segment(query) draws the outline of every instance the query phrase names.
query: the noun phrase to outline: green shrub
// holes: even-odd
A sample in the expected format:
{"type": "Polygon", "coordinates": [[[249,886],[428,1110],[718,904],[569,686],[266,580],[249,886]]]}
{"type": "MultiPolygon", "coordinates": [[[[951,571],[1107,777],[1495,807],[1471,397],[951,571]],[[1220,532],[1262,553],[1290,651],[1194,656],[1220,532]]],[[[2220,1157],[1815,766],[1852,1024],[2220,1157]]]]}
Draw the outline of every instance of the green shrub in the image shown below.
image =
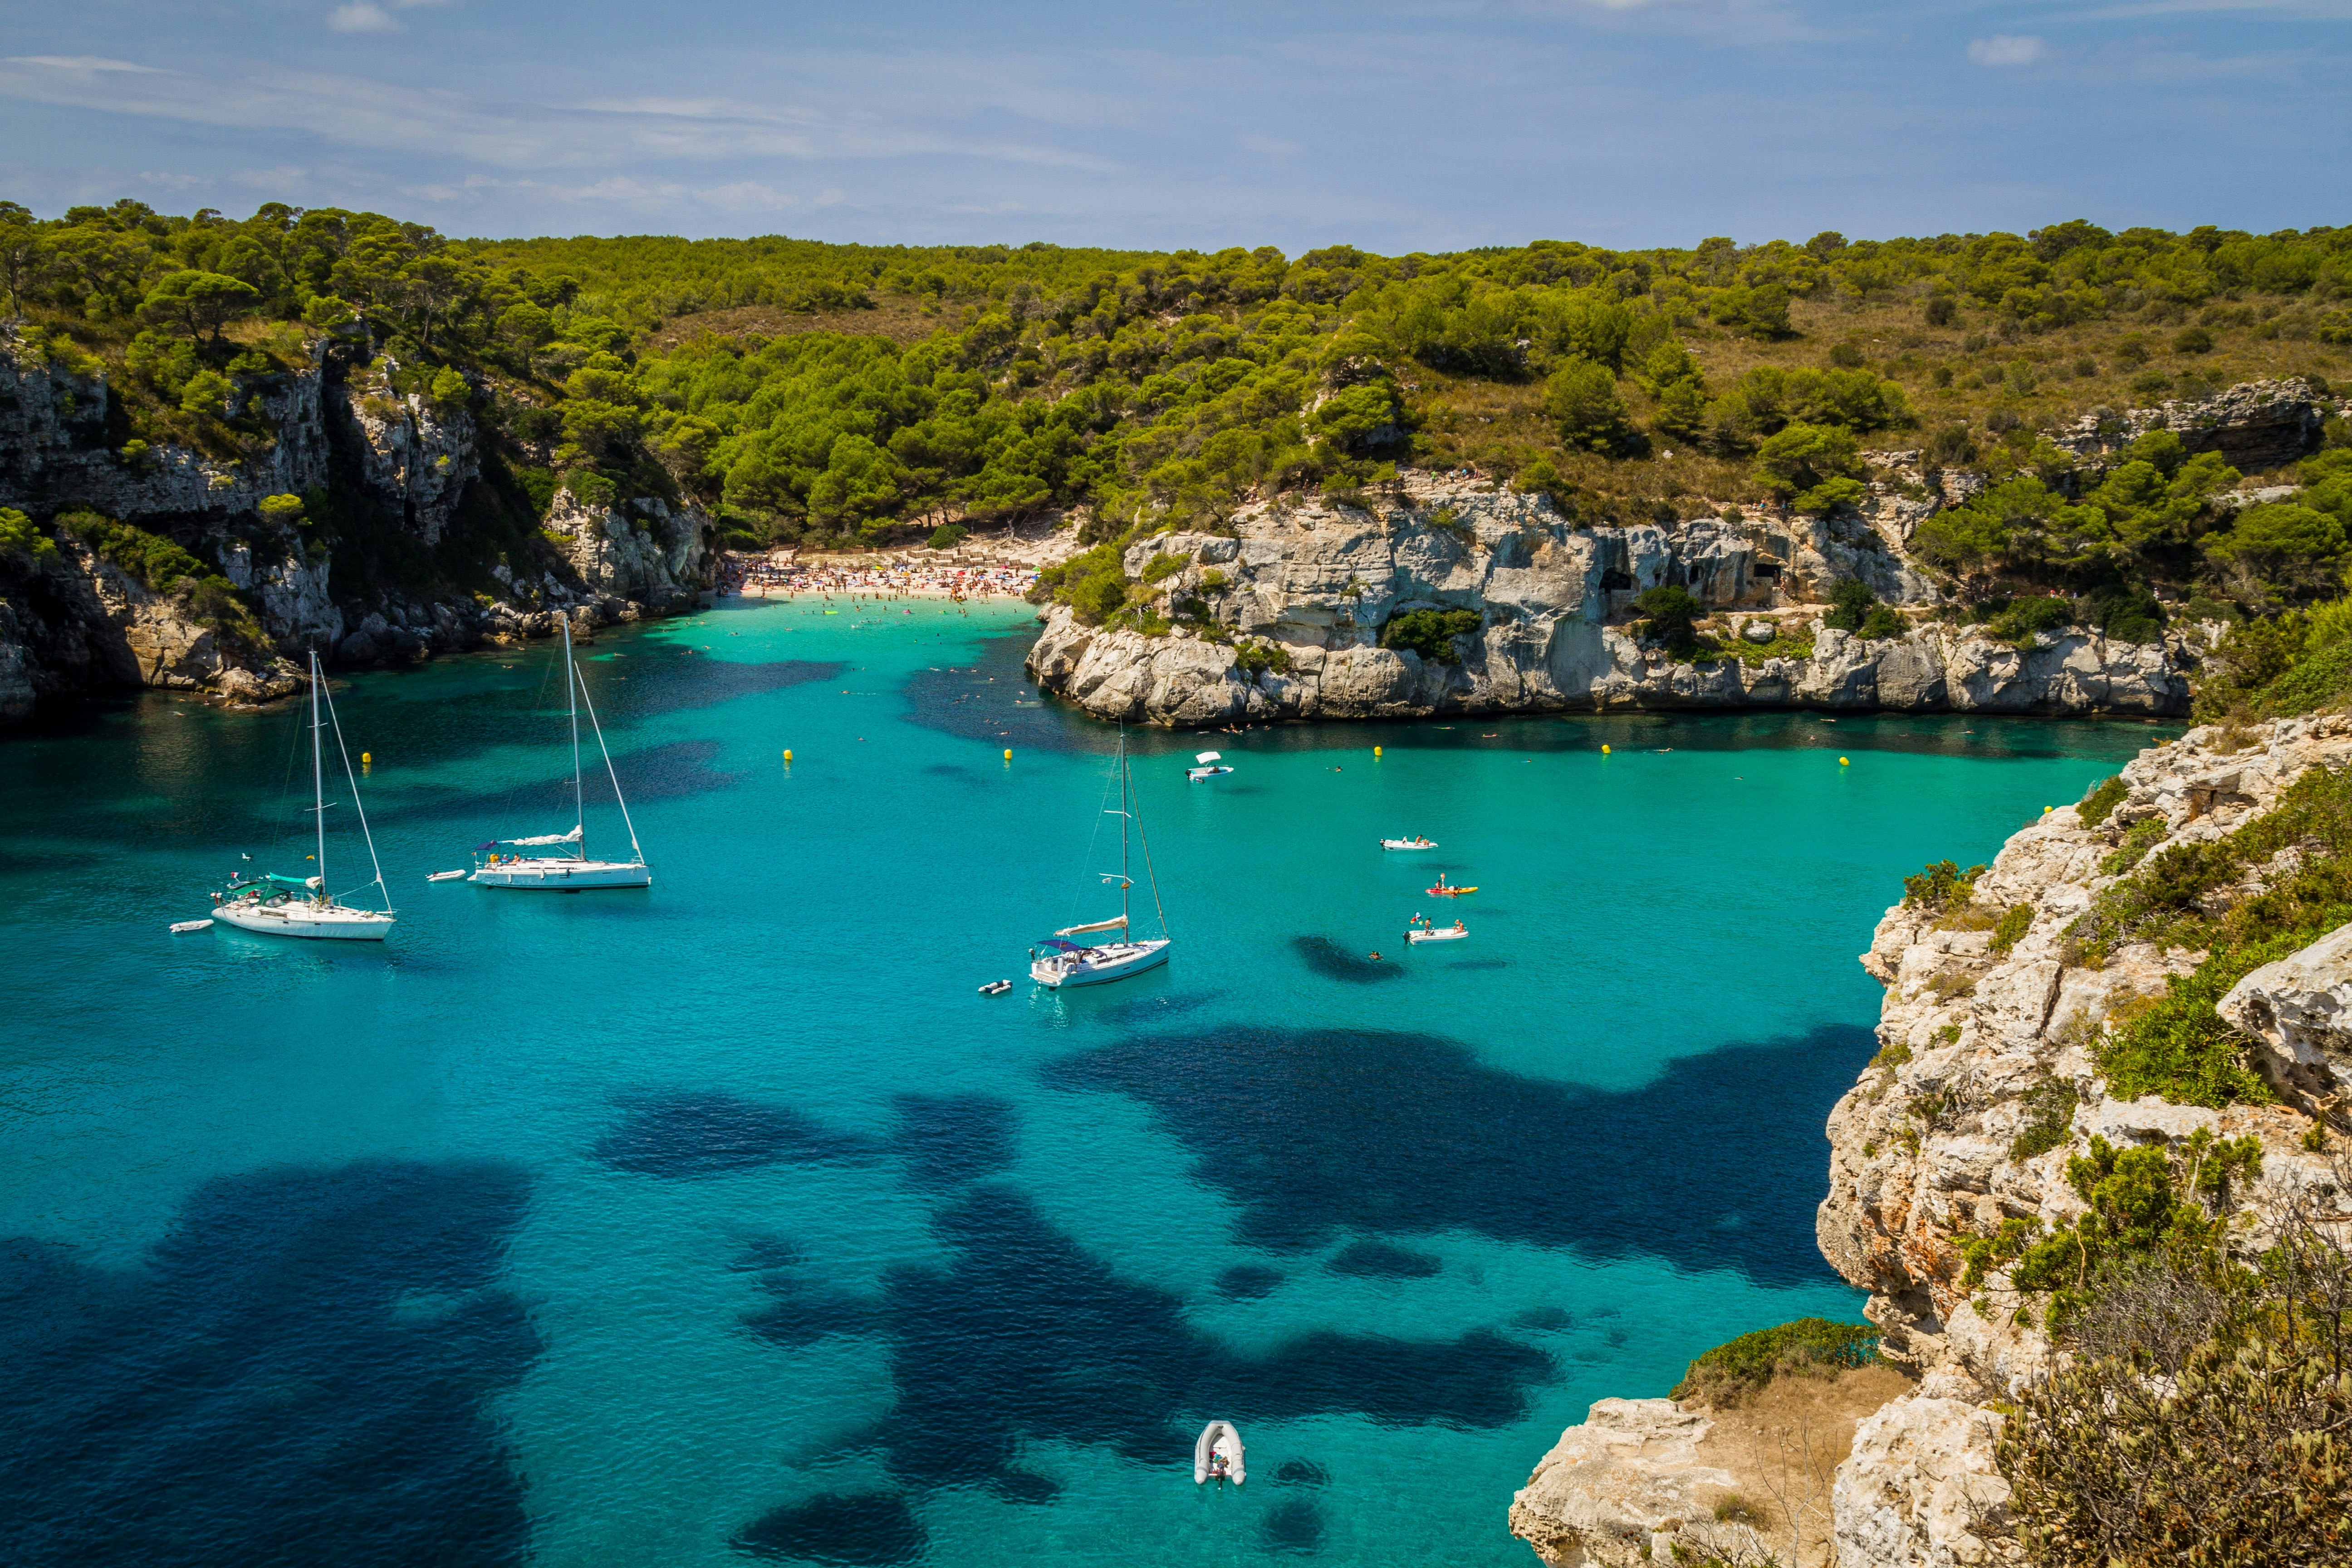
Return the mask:
{"type": "Polygon", "coordinates": [[[58,552],[55,543],[36,527],[25,512],[14,509],[0,507],[0,559],[11,562],[21,567],[36,566],[56,558],[58,552]]]}
{"type": "Polygon", "coordinates": [[[2020,904],[2012,907],[2002,915],[1995,928],[1989,951],[1995,956],[2006,956],[2030,930],[2034,912],[2032,904],[2020,904]]]}
{"type": "Polygon", "coordinates": [[[2071,1080],[2047,1078],[2026,1091],[2021,1100],[2026,1118],[2010,1147],[2011,1163],[2020,1163],[2063,1144],[2070,1135],[2072,1120],[2079,1102],[2078,1091],[2071,1080]]]}
{"type": "Polygon", "coordinates": [[[1966,906],[1973,895],[1975,879],[1989,868],[1981,863],[1963,870],[1951,859],[1927,864],[1922,873],[1904,878],[1904,906],[1940,912],[1966,906]]]}
{"type": "Polygon", "coordinates": [[[928,538],[927,547],[936,552],[951,549],[968,535],[969,530],[962,523],[950,522],[939,525],[928,538]]]}
{"type": "Polygon", "coordinates": [[[2023,595],[2012,600],[2008,609],[1996,616],[1990,626],[1995,634],[2023,650],[2034,646],[2040,634],[2060,630],[2074,624],[2077,616],[2074,602],[2062,596],[2023,595]]]}
{"type": "Polygon", "coordinates": [[[1886,1044],[1875,1054],[1869,1066],[1892,1069],[1909,1062],[1913,1056],[1912,1048],[1905,1042],[1898,1039],[1886,1044]]]}
{"type": "Polygon", "coordinates": [[[1286,649],[1278,643],[1253,639],[1238,642],[1234,647],[1236,666],[1251,676],[1269,669],[1285,674],[1291,668],[1292,659],[1286,649]]]}
{"type": "Polygon", "coordinates": [[[1212,567],[1203,571],[1197,584],[1202,592],[1214,592],[1222,589],[1227,585],[1228,578],[1222,570],[1212,567]]]}
{"type": "Polygon", "coordinates": [[[1680,585],[1665,585],[1643,591],[1634,605],[1647,618],[1643,635],[1662,643],[1671,657],[1685,660],[1699,649],[1694,624],[1702,608],[1695,597],[1680,585]]]}
{"type": "Polygon", "coordinates": [[[1684,1377],[1672,1392],[1676,1399],[1700,1399],[1721,1409],[1762,1390],[1777,1376],[1790,1374],[1834,1374],[1876,1362],[1879,1331],[1870,1325],[1843,1323],[1819,1318],[1808,1318],[1745,1334],[1708,1351],[1690,1363],[1684,1377]]]}
{"type": "Polygon", "coordinates": [[[2321,933],[2299,932],[2213,952],[2191,974],[2168,976],[2168,994],[2119,1010],[2117,1024],[2093,1053],[2116,1098],[2128,1100],[2156,1094],[2174,1103],[2218,1108],[2230,1103],[2267,1103],[2274,1098],[2263,1080],[2246,1063],[2246,1038],[2219,1016],[2214,1005],[2244,975],[2300,948],[2321,933]]]}
{"type": "Polygon", "coordinates": [[[302,498],[289,492],[263,498],[257,505],[257,513],[265,521],[286,524],[299,524],[304,520],[305,509],[302,498]]]}
{"type": "Polygon", "coordinates": [[[2116,807],[2128,796],[2129,788],[2118,775],[2112,775],[2095,784],[2077,805],[2079,820],[2086,826],[2095,826],[2104,822],[2116,807]]]}
{"type": "Polygon", "coordinates": [[[2118,847],[2101,859],[2099,868],[2102,874],[2113,876],[2126,872],[2138,864],[2153,847],[2168,835],[2169,829],[2163,818],[2147,818],[2130,826],[2118,847]]]}
{"type": "Polygon", "coordinates": [[[1153,584],[1178,574],[1190,564],[1192,558],[1189,552],[1163,552],[1152,558],[1141,574],[1141,582],[1146,584],[1153,584]]]}
{"type": "Polygon", "coordinates": [[[1426,609],[1405,612],[1391,617],[1382,630],[1379,646],[1401,651],[1411,650],[1423,658],[1449,665],[1459,663],[1454,639],[1475,635],[1483,625],[1483,617],[1478,611],[1426,609]]]}

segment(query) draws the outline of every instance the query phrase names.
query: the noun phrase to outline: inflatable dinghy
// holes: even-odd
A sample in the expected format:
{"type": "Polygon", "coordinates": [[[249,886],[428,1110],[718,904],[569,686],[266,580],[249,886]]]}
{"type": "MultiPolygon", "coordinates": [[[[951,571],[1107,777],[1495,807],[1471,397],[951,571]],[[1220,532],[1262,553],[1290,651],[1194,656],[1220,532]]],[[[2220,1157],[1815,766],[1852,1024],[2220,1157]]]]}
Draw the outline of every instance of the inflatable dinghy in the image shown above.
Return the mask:
{"type": "Polygon", "coordinates": [[[1237,1429],[1230,1423],[1221,1419],[1209,1421],[1196,1441],[1194,1472],[1196,1484],[1203,1484],[1213,1476],[1231,1479],[1237,1487],[1245,1481],[1244,1448],[1237,1429]]]}
{"type": "Polygon", "coordinates": [[[1424,837],[1410,838],[1381,839],[1381,846],[1384,850],[1396,851],[1407,851],[1434,849],[1440,847],[1434,842],[1424,837]]]}

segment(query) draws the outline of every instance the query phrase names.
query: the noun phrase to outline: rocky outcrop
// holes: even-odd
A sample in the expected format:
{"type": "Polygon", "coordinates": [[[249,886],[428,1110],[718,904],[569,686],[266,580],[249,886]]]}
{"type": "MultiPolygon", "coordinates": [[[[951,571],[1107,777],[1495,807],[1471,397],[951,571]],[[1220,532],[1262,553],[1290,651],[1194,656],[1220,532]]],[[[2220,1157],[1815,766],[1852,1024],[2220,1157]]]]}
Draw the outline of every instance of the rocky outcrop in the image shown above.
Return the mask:
{"type": "Polygon", "coordinates": [[[1665,527],[1572,528],[1541,497],[1444,485],[1414,488],[1410,503],[1376,510],[1321,504],[1252,507],[1235,517],[1234,534],[1164,533],[1130,548],[1128,575],[1144,584],[1157,557],[1181,557],[1181,569],[1149,581],[1167,608],[1189,607],[1221,629],[1212,635],[1181,626],[1163,636],[1085,626],[1066,605],[1049,608],[1027,669],[1039,685],[1103,719],[1177,726],[1298,718],[1399,718],[1446,713],[1763,706],[2013,713],[2180,713],[2189,704],[2188,657],[2178,647],[2111,643],[2095,635],[2044,636],[2022,650],[1976,631],[1933,624],[1876,640],[1819,626],[1820,609],[1790,608],[1788,596],[1861,575],[1895,602],[1917,603],[1930,595],[1869,519],[1730,521],[1708,516],[1665,527]],[[1759,652],[1685,664],[1642,642],[1629,618],[1640,593],[1673,583],[1767,634],[1759,652]],[[1451,659],[1380,645],[1393,618],[1416,610],[1475,611],[1479,627],[1454,641],[1451,659]]]}
{"type": "Polygon", "coordinates": [[[1708,1416],[1666,1399],[1603,1399],[1591,1405],[1586,1422],[1568,1429],[1513,1500],[1508,1524],[1550,1568],[1630,1568],[1642,1562],[1672,1563],[1686,1552],[1710,1557],[1761,1555],[1755,1531],[1744,1524],[1717,1522],[1715,1510],[1739,1491],[1734,1475],[1702,1458],[1699,1446],[1715,1424],[1708,1416]]]}
{"type": "Polygon", "coordinates": [[[417,392],[396,397],[373,375],[368,383],[340,388],[343,415],[355,431],[364,482],[382,502],[400,517],[407,530],[428,546],[437,543],[450,522],[467,484],[479,477],[474,422],[463,407],[440,407],[417,392]]]}
{"type": "Polygon", "coordinates": [[[2307,947],[2247,974],[2216,1005],[2221,1016],[2263,1044],[2265,1075],[2319,1100],[2340,1097],[2352,1089],[2352,925],[2344,926],[2307,947]]]}
{"type": "Polygon", "coordinates": [[[659,498],[639,498],[624,505],[591,506],[566,490],[559,492],[542,526],[563,542],[562,547],[581,583],[595,595],[633,600],[656,611],[692,596],[709,578],[709,540],[713,531],[709,519],[697,509],[676,510],[659,498]]]}
{"type": "Polygon", "coordinates": [[[306,368],[240,381],[242,458],[231,461],[177,447],[110,445],[110,391],[102,375],[25,351],[16,337],[0,337],[0,502],[47,524],[62,512],[84,509],[166,537],[241,593],[266,637],[228,637],[191,610],[184,594],[150,591],[97,552],[61,537],[57,555],[0,562],[0,723],[23,720],[40,700],[113,687],[155,686],[237,701],[266,700],[285,691],[292,666],[278,656],[313,649],[347,663],[404,662],[493,641],[553,635],[563,619],[587,629],[689,605],[712,581],[712,521],[698,509],[651,499],[592,509],[560,489],[546,528],[552,549],[495,573],[502,591],[486,603],[468,594],[421,597],[393,588],[337,584],[328,550],[313,529],[260,510],[264,500],[341,485],[347,507],[432,549],[445,538],[480,473],[479,436],[464,406],[393,392],[389,360],[349,367],[321,342],[306,368]]]}
{"type": "Polygon", "coordinates": [[[1832,1494],[1836,1568],[1965,1568],[2023,1561],[2006,1510],[2011,1489],[1995,1467],[1994,1447],[2003,1418],[1998,1413],[1962,1401],[1915,1394],[1895,1399],[1859,1425],[1849,1458],[1839,1468],[1832,1494]]]}
{"type": "Polygon", "coordinates": [[[2054,434],[2052,440],[2062,448],[2086,457],[2118,452],[2141,436],[2164,429],[2178,434],[2188,452],[2217,451],[2241,470],[2260,471],[2294,462],[2316,447],[2326,415],[2318,388],[2302,377],[2242,383],[2202,400],[2166,401],[2157,407],[2093,412],[2054,434]]]}

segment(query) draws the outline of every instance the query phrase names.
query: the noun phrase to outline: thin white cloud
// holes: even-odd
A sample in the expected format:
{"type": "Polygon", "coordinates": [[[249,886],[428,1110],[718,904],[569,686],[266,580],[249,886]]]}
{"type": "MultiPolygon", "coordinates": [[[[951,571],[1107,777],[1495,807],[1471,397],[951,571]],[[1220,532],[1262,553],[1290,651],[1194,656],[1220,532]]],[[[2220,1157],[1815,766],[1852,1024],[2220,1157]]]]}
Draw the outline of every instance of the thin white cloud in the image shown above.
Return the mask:
{"type": "Polygon", "coordinates": [[[131,62],[100,57],[29,56],[26,57],[8,57],[3,64],[37,66],[55,70],[79,73],[126,73],[153,75],[172,75],[175,73],[131,62]]]}
{"type": "Polygon", "coordinates": [[[328,16],[327,25],[331,30],[340,33],[390,33],[403,30],[402,25],[373,0],[352,0],[337,7],[328,16]]]}
{"type": "Polygon", "coordinates": [[[1973,40],[1967,47],[1967,58],[1977,65],[1997,68],[2012,68],[2032,65],[2044,58],[2047,51],[2043,40],[2036,36],[1994,35],[1989,37],[1973,40]]]}

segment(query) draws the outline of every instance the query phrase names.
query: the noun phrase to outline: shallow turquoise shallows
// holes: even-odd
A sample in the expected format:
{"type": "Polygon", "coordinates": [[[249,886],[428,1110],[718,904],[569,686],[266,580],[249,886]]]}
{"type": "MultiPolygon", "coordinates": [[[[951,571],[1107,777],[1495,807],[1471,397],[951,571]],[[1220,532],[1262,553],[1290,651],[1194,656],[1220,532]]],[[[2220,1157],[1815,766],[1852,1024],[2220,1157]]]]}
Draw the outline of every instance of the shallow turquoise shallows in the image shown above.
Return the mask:
{"type": "MultiPolygon", "coordinates": [[[[1948,855],[1966,864],[2164,733],[2149,726],[1773,716],[1496,721],[1132,737],[1137,784],[1174,955],[1148,977],[1060,996],[1031,987],[1026,949],[1055,928],[1111,914],[1118,819],[1100,815],[1112,732],[1040,702],[1021,679],[1024,608],[738,603],[580,650],[656,879],[651,890],[562,897],[425,882],[483,842],[572,826],[562,687],[546,646],[350,680],[337,700],[400,921],[381,949],[166,930],[242,866],[307,875],[309,777],[299,714],[226,715],[156,698],[0,743],[0,1496],[13,1562],[684,1568],[759,1561],[997,1565],[1260,1563],[1270,1552],[1351,1564],[1523,1564],[1504,1513],[1537,1458],[1595,1397],[1664,1394],[1693,1354],[1749,1328],[1861,1307],[1812,1248],[1827,1108],[1870,1055],[1878,991],[1853,962],[1903,872],[1948,855]],[[1210,1416],[1233,1419],[1249,1446],[1245,1488],[1194,1487],[1192,1438],[1210,1416]],[[1406,948],[1413,914],[1467,922],[1467,942],[1406,948]],[[1189,784],[1180,764],[1213,744],[1236,771],[1189,784]],[[1439,849],[1384,855],[1378,839],[1417,833],[1439,849]],[[1475,894],[1427,897],[1439,871],[1475,894]]],[[[331,784],[329,879],[340,890],[367,880],[348,788],[331,784]]],[[[587,852],[626,856],[619,816],[591,773],[587,852]]]]}

